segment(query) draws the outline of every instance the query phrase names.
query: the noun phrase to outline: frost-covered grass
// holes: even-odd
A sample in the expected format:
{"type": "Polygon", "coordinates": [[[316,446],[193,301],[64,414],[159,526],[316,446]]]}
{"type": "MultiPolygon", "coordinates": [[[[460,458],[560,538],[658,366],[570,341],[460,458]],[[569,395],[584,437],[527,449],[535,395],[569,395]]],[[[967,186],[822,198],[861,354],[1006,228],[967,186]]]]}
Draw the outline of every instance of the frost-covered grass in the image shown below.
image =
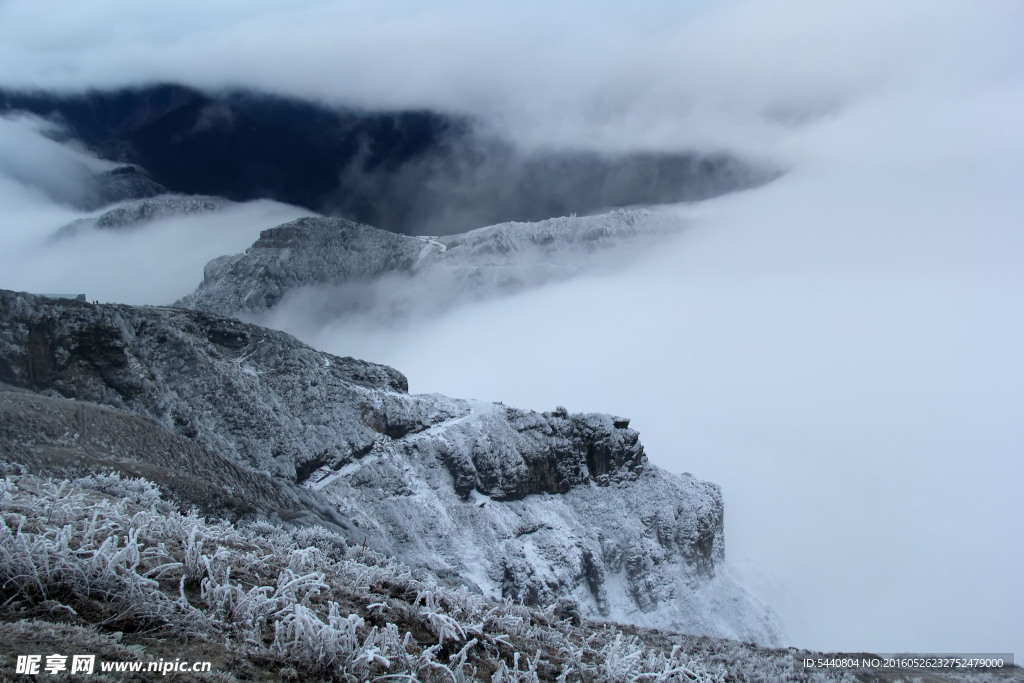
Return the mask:
{"type": "Polygon", "coordinates": [[[109,476],[60,481],[22,474],[0,478],[0,620],[41,619],[102,633],[120,632],[149,644],[164,639],[224,647],[236,661],[248,661],[274,678],[397,681],[665,681],[808,680],[794,656],[773,650],[725,665],[720,657],[696,656],[678,643],[668,647],[654,646],[614,625],[597,626],[556,617],[554,607],[537,611],[508,601],[493,603],[466,589],[445,588],[366,548],[349,545],[342,537],[320,527],[287,530],[265,523],[237,526],[174,510],[152,483],[109,476]]]}

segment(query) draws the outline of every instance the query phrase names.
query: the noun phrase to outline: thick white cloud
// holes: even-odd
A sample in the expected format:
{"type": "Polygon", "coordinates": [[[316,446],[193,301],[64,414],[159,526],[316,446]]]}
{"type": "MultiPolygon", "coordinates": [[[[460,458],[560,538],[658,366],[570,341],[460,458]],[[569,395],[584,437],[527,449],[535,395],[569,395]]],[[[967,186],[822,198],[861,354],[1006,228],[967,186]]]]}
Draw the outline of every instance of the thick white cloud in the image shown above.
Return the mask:
{"type": "Polygon", "coordinates": [[[0,5],[0,85],[78,88],[171,80],[209,86],[256,86],[274,91],[374,107],[424,106],[482,114],[519,137],[539,143],[671,146],[693,144],[766,145],[796,121],[833,112],[840,106],[929,77],[955,84],[972,79],[978,67],[1012,69],[1020,52],[1018,34],[1024,11],[1018,3],[994,0],[981,7],[949,1],[819,3],[811,0],[670,3],[659,0],[638,3],[532,2],[495,4],[338,1],[215,3],[187,0],[172,4],[109,0],[81,3],[31,0],[10,0],[0,5]]]}

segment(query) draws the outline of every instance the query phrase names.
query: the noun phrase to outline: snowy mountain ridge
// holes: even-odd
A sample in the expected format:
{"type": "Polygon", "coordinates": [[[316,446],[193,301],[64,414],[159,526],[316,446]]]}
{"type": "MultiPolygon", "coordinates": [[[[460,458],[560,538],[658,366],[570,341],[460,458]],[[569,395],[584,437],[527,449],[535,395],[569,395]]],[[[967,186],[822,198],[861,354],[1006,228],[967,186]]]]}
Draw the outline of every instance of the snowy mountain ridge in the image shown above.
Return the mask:
{"type": "MultiPolygon", "coordinates": [[[[0,291],[0,382],[44,396],[96,403],[150,419],[163,430],[269,482],[284,501],[301,501],[355,544],[364,543],[451,584],[469,585],[491,598],[508,597],[539,606],[570,600],[583,614],[765,642],[779,637],[773,617],[719,569],[723,555],[722,499],[718,487],[686,475],[671,475],[648,464],[638,437],[625,419],[599,414],[573,414],[561,408],[543,413],[431,395],[409,395],[405,377],[391,368],[318,352],[285,334],[198,311],[61,301],[0,291]]],[[[8,440],[25,444],[25,432],[7,434],[8,440]]],[[[217,477],[216,472],[197,472],[196,478],[217,477]]],[[[246,496],[243,486],[228,495],[246,496]]],[[[105,447],[94,439],[92,452],[105,447]]]]}
{"type": "Polygon", "coordinates": [[[620,209],[595,216],[569,216],[528,223],[505,223],[440,237],[406,236],[339,218],[304,217],[262,232],[259,239],[244,253],[219,257],[206,266],[203,281],[195,292],[176,304],[226,315],[260,315],[284,302],[319,318],[367,313],[378,316],[379,322],[392,323],[409,314],[427,315],[462,302],[509,294],[546,283],[562,281],[595,266],[613,267],[633,257],[642,238],[654,239],[678,232],[686,223],[677,215],[653,209],[620,209]]]}

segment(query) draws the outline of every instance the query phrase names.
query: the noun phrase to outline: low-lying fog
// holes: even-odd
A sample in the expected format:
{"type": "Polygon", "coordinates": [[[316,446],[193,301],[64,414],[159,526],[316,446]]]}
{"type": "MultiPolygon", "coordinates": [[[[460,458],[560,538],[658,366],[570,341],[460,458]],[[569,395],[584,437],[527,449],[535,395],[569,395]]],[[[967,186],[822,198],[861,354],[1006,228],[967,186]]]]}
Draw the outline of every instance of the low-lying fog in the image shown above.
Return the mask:
{"type": "MultiPolygon", "coordinates": [[[[240,82],[286,93],[383,106],[423,105],[494,117],[494,126],[525,144],[627,149],[680,148],[697,143],[772,161],[791,170],[771,185],[688,208],[690,227],[628,267],[461,308],[396,329],[359,321],[290,320],[290,330],[323,349],[395,365],[409,376],[412,390],[497,400],[528,408],[615,412],[632,418],[655,465],[718,482],[725,490],[728,558],[781,614],[792,645],[832,650],[1024,652],[1024,596],[1021,589],[1024,451],[1024,191],[1024,60],[1019,36],[1024,11],[1017,3],[721,1],[670,10],[653,1],[631,14],[604,4],[569,3],[575,11],[487,9],[446,2],[436,14],[386,10],[363,4],[309,2],[285,15],[264,3],[245,22],[233,23],[246,8],[208,15],[199,2],[173,39],[174,25],[148,28],[158,10],[134,9],[121,27],[72,49],[45,51],[45,36],[0,28],[0,84],[106,85],[173,76],[206,86],[240,82]],[[327,24],[344,34],[324,37],[327,24]]],[[[240,250],[289,208],[239,207],[233,228],[218,233],[181,226],[46,247],[45,232],[79,216],[58,202],[66,191],[45,172],[84,163],[44,145],[18,162],[1,162],[0,287],[85,292],[91,297],[166,303],[198,282],[207,257],[240,250]]],[[[18,1],[0,7],[0,26],[17,27],[33,18],[33,4],[18,1]]],[[[79,9],[76,26],[98,20],[97,10],[79,9]]]]}

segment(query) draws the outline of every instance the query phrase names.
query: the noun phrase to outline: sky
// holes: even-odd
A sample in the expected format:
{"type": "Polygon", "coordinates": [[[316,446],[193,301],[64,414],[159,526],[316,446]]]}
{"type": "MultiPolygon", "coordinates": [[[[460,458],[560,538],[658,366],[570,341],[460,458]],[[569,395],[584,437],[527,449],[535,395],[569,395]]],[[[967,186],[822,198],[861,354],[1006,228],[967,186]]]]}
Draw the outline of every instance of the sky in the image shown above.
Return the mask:
{"type": "MultiPolygon", "coordinates": [[[[208,88],[244,86],[356,107],[426,107],[478,116],[485,125],[523,147],[622,150],[723,150],[786,168],[786,176],[761,188],[720,198],[686,211],[688,228],[633,265],[411,321],[402,330],[356,321],[293,320],[291,330],[322,349],[394,365],[410,377],[411,390],[493,400],[540,410],[606,411],[631,416],[653,464],[718,482],[725,492],[727,557],[782,617],[791,645],[831,650],[1024,652],[1023,538],[1024,324],[1019,313],[1024,286],[1024,41],[1024,7],[1015,2],[755,1],[547,3],[199,2],[159,3],[0,1],[0,86],[78,90],[171,80],[208,88]]],[[[236,207],[178,240],[181,226],[156,224],[119,248],[87,234],[68,248],[46,242],[52,230],[81,215],[69,207],[87,170],[103,163],[43,136],[40,122],[0,119],[0,287],[98,291],[106,299],[163,304],[194,288],[209,257],[243,249],[259,231],[300,210],[264,202],[236,207]]]]}

